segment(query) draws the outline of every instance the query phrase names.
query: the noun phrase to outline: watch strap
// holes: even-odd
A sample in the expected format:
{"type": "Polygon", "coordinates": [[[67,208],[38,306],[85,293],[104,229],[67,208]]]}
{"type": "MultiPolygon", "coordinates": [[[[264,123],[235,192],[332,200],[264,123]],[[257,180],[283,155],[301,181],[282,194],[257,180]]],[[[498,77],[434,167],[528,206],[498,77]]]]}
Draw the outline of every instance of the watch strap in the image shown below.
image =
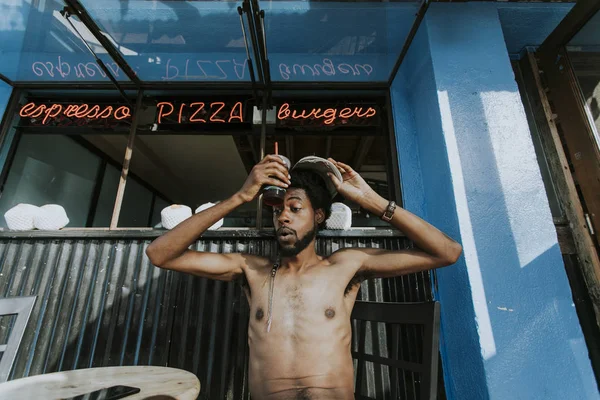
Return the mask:
{"type": "Polygon", "coordinates": [[[390,201],[384,213],[380,218],[384,221],[389,222],[391,221],[394,214],[396,208],[396,204],[394,201],[390,201]]]}

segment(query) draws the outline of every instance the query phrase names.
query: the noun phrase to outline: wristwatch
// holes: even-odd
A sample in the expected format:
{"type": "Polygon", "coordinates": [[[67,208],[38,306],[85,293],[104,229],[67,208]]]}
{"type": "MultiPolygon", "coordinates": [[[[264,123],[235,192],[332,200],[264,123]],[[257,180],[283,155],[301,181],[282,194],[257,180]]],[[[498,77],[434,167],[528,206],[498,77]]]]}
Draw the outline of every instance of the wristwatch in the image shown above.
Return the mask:
{"type": "Polygon", "coordinates": [[[384,213],[380,218],[384,221],[389,222],[391,221],[394,214],[394,212],[396,208],[396,204],[394,201],[390,201],[384,213]]]}

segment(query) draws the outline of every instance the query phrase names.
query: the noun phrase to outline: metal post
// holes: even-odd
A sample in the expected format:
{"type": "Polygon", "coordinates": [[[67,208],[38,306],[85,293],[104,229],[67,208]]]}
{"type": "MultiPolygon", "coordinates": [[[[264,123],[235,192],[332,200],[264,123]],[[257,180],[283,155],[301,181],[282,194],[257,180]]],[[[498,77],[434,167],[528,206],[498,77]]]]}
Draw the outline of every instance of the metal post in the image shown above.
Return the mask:
{"type": "Polygon", "coordinates": [[[388,79],[388,86],[392,86],[391,85],[401,65],[403,60],[406,55],[422,21],[424,17],[429,6],[429,0],[423,0],[417,14],[410,31],[404,44],[400,54],[388,79]]]}
{"type": "Polygon", "coordinates": [[[244,0],[243,5],[243,9],[247,16],[250,30],[249,34],[251,39],[253,50],[256,61],[256,66],[259,82],[264,83],[263,65],[261,65],[261,54],[256,32],[256,25],[254,20],[253,13],[249,0],[244,0]]]}
{"type": "Polygon", "coordinates": [[[117,192],[117,194],[110,225],[110,229],[112,230],[117,228],[120,212],[125,190],[127,177],[129,172],[130,163],[132,156],[132,150],[134,146],[137,127],[142,105],[143,91],[139,91],[137,97],[135,110],[133,112],[134,114],[124,159],[122,171],[117,192]]]}
{"type": "Polygon", "coordinates": [[[0,80],[5,82],[6,83],[11,86],[14,86],[14,83],[7,77],[3,74],[0,74],[0,80]]]}
{"type": "Polygon", "coordinates": [[[8,106],[5,111],[0,128],[0,196],[3,190],[5,182],[10,168],[8,168],[12,162],[16,148],[14,139],[15,135],[11,134],[11,130],[14,130],[13,123],[17,117],[18,108],[22,95],[20,89],[13,89],[9,101],[8,106]]]}
{"type": "Polygon", "coordinates": [[[9,99],[8,106],[5,110],[4,115],[1,120],[0,133],[0,147],[6,138],[8,132],[11,127],[12,122],[18,110],[19,103],[21,99],[21,91],[18,89],[13,89],[9,99]]]}
{"type": "Polygon", "coordinates": [[[121,68],[131,81],[135,83],[139,87],[141,83],[140,79],[138,78],[136,74],[119,52],[102,32],[98,26],[78,0],[64,0],[66,4],[70,7],[75,14],[86,27],[90,31],[120,68],[121,68]]]}
{"type": "Polygon", "coordinates": [[[92,55],[98,65],[117,89],[128,104],[132,106],[130,102],[128,97],[115,78],[108,69],[104,63],[97,55],[81,34],[76,28],[73,24],[70,19],[71,13],[68,9],[66,6],[62,13],[63,16],[80,38],[80,39],[88,50],[92,55]]]}
{"type": "Polygon", "coordinates": [[[386,95],[386,101],[385,106],[387,113],[387,118],[388,140],[390,151],[388,154],[389,159],[386,162],[388,165],[390,173],[387,177],[390,196],[398,205],[403,205],[402,190],[402,182],[400,178],[398,149],[396,140],[393,114],[392,109],[392,104],[390,92],[388,91],[386,95]]]}
{"type": "Polygon", "coordinates": [[[272,86],[270,71],[270,65],[268,57],[266,34],[264,22],[265,13],[264,10],[260,10],[260,6],[257,0],[252,0],[253,17],[255,17],[255,22],[256,36],[260,50],[259,53],[261,57],[260,61],[263,68],[263,75],[265,87],[265,91],[264,95],[267,96],[267,106],[272,106],[272,93],[271,84],[272,86]]]}
{"type": "Polygon", "coordinates": [[[540,58],[550,60],[553,62],[560,48],[568,44],[571,40],[600,10],[600,1],[596,0],[579,0],[562,20],[559,24],[550,34],[539,47],[536,52],[540,58]]]}
{"type": "MultiPolygon", "coordinates": [[[[261,126],[260,149],[260,161],[264,158],[266,154],[266,134],[267,128],[266,124],[267,114],[267,96],[263,95],[262,101],[263,99],[261,114],[261,126]]],[[[263,225],[262,223],[263,205],[263,198],[262,194],[258,197],[257,212],[257,229],[262,229],[263,225]]]]}
{"type": "Polygon", "coordinates": [[[256,89],[256,81],[253,66],[252,60],[250,56],[248,40],[246,34],[246,32],[242,16],[244,12],[243,8],[238,6],[237,8],[240,19],[241,28],[244,40],[249,71],[250,76],[252,84],[252,89],[255,101],[258,101],[258,97],[256,89]]]}

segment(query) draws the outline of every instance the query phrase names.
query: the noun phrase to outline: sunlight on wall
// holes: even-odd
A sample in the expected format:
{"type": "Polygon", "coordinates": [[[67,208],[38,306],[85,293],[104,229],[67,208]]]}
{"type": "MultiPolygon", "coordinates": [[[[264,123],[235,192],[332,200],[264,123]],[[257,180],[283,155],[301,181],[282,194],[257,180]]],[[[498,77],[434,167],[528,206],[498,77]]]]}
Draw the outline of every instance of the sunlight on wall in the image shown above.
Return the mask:
{"type": "MultiPolygon", "coordinates": [[[[550,215],[549,208],[547,213],[533,212],[532,208],[549,207],[546,194],[541,186],[530,186],[531,177],[537,175],[541,183],[539,167],[535,159],[536,155],[532,141],[520,141],[517,146],[514,140],[516,128],[523,131],[517,134],[521,137],[529,137],[528,125],[524,124],[514,124],[515,108],[507,109],[506,104],[520,104],[521,99],[518,92],[502,91],[493,91],[480,93],[481,102],[487,119],[496,123],[488,125],[489,137],[496,156],[497,170],[501,185],[512,233],[516,246],[521,269],[526,266],[557,243],[556,231],[549,229],[539,229],[532,216],[543,216],[550,215]],[[532,241],[533,236],[536,240],[532,241]]],[[[518,110],[522,113],[522,120],[526,120],[525,113],[521,105],[518,110]]],[[[547,223],[546,219],[538,221],[543,225],[547,223]]]]}
{"type": "Polygon", "coordinates": [[[483,358],[487,360],[496,355],[496,346],[493,334],[482,277],[477,252],[468,204],[459,151],[455,134],[449,100],[447,91],[438,91],[438,98],[443,127],[453,181],[453,185],[464,255],[471,286],[472,295],[474,299],[474,307],[478,331],[480,336],[480,345],[483,358]]]}

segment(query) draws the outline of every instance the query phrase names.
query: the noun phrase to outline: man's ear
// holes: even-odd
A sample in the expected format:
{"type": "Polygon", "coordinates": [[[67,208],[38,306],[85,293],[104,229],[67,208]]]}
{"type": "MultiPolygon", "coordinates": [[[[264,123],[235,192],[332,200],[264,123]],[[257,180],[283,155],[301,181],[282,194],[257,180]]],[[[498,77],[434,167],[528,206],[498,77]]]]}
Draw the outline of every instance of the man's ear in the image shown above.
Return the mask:
{"type": "Polygon", "coordinates": [[[325,218],[325,214],[323,210],[324,209],[317,209],[315,213],[315,218],[318,225],[319,223],[319,225],[324,222],[325,218]]]}

